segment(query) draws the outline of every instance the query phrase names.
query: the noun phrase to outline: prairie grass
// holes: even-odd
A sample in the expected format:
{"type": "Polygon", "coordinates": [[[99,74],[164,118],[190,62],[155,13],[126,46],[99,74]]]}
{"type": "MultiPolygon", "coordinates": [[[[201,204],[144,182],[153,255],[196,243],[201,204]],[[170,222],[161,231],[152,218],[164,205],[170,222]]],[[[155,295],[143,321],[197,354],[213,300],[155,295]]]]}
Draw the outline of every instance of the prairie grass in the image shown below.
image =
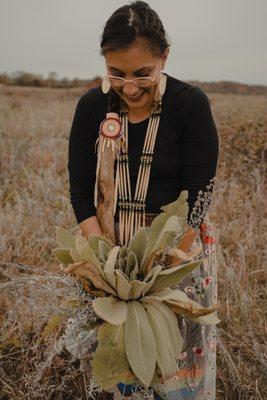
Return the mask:
{"type": "MultiPolygon", "coordinates": [[[[43,343],[40,339],[47,320],[62,308],[62,299],[71,300],[78,292],[78,287],[71,289],[72,282],[62,275],[58,263],[51,255],[51,250],[55,245],[55,224],[74,232],[78,227],[69,201],[67,166],[67,149],[69,132],[77,99],[85,89],[43,89],[0,86],[0,200],[1,204],[0,217],[0,274],[3,285],[0,295],[0,321],[2,325],[0,348],[0,399],[64,399],[99,398],[86,393],[86,380],[78,365],[60,345],[60,329],[56,333],[58,340],[56,350],[48,334],[43,343]],[[31,389],[37,365],[43,373],[35,390],[31,389]],[[35,304],[19,300],[27,298],[27,293],[35,293],[35,304]],[[42,290],[34,276],[44,281],[49,290],[42,290]],[[23,278],[29,284],[23,286],[23,278]],[[18,284],[8,284],[17,280],[18,284]]],[[[217,400],[264,399],[267,392],[265,377],[267,366],[265,342],[266,336],[265,302],[266,298],[265,246],[266,240],[266,188],[265,177],[267,118],[267,97],[263,95],[247,95],[208,93],[220,140],[220,154],[212,205],[209,212],[217,243],[218,271],[218,300],[222,306],[219,316],[222,321],[218,327],[217,366],[217,400]]]]}

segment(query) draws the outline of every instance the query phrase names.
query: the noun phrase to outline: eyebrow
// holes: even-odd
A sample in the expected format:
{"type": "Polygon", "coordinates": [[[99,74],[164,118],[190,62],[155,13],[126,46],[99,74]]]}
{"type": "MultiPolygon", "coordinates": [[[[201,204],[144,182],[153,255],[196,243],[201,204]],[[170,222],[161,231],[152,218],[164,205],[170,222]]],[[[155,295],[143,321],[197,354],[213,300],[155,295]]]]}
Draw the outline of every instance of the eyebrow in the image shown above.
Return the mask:
{"type": "MultiPolygon", "coordinates": [[[[133,73],[135,73],[140,72],[144,70],[151,69],[154,67],[152,66],[146,66],[148,67],[144,67],[134,71],[133,73]]],[[[123,71],[119,70],[119,69],[112,66],[108,66],[108,68],[115,70],[121,73],[123,73],[123,71]]]]}

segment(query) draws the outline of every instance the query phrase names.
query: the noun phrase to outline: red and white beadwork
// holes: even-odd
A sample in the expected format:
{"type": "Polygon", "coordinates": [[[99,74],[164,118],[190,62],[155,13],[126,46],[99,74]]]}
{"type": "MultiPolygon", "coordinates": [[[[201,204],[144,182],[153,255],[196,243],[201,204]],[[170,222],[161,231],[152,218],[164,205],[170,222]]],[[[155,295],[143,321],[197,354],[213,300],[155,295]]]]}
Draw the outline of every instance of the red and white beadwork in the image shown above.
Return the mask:
{"type": "Polygon", "coordinates": [[[115,113],[107,113],[105,119],[101,122],[100,129],[100,134],[106,138],[111,139],[116,139],[122,136],[122,124],[117,114],[115,113]]]}
{"type": "Polygon", "coordinates": [[[208,224],[202,223],[200,227],[200,234],[203,247],[205,255],[206,254],[210,254],[214,252],[215,250],[215,242],[216,242],[214,238],[211,234],[211,228],[208,224]]]}

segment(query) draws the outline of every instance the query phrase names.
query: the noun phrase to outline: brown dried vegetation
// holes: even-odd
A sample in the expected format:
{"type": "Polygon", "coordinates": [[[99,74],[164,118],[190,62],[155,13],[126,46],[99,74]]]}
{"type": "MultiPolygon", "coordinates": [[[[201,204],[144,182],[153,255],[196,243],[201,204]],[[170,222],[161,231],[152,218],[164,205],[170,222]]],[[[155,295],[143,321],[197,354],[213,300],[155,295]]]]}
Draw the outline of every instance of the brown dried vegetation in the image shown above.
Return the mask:
{"type": "MultiPolygon", "coordinates": [[[[265,290],[264,249],[266,241],[266,188],[264,180],[266,156],[267,108],[267,95],[252,94],[248,95],[208,92],[220,139],[220,154],[217,177],[210,214],[215,230],[218,259],[218,299],[224,311],[219,316],[222,321],[218,326],[217,369],[217,400],[263,399],[267,389],[264,385],[264,373],[267,369],[264,342],[266,335],[266,321],[264,315],[265,290]]],[[[40,271],[44,270],[59,273],[58,263],[51,255],[51,250],[55,245],[55,224],[74,232],[77,228],[68,193],[67,158],[67,147],[69,131],[77,99],[84,89],[57,89],[2,86],[0,90],[0,194],[0,236],[1,270],[22,276],[16,265],[36,266],[40,271]]],[[[35,399],[28,390],[28,380],[36,359],[43,360],[42,342],[35,352],[28,350],[26,342],[21,345],[19,329],[14,324],[10,329],[10,342],[2,338],[0,361],[0,399],[35,399]]],[[[85,378],[76,364],[70,361],[68,353],[63,351],[54,357],[52,365],[41,380],[42,390],[42,399],[85,399],[85,378]]],[[[28,323],[25,315],[28,345],[35,340],[40,329],[28,323]]],[[[7,311],[12,306],[2,294],[0,298],[0,322],[4,321],[7,311]]],[[[3,273],[2,282],[7,279],[3,273]]]]}

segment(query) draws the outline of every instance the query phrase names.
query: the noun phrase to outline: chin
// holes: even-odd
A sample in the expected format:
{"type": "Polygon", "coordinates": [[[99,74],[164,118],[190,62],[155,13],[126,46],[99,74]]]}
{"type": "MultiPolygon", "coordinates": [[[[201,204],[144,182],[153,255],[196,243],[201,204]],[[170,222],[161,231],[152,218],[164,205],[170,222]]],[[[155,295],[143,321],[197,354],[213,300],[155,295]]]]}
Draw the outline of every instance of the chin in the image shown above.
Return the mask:
{"type": "Polygon", "coordinates": [[[125,102],[126,102],[129,107],[134,108],[145,108],[149,106],[152,101],[152,93],[150,92],[145,92],[140,100],[136,102],[135,101],[131,101],[124,97],[123,98],[125,102]]]}
{"type": "Polygon", "coordinates": [[[129,106],[131,106],[133,108],[139,107],[143,107],[147,102],[148,101],[147,94],[148,93],[144,93],[142,97],[139,101],[135,102],[134,100],[134,102],[129,100],[125,98],[125,100],[129,106]]]}
{"type": "Polygon", "coordinates": [[[132,101],[126,97],[124,93],[122,92],[116,91],[118,95],[122,98],[129,107],[134,108],[143,108],[149,106],[150,104],[153,100],[155,92],[155,88],[154,88],[147,91],[145,91],[142,97],[137,101],[132,101]]]}

